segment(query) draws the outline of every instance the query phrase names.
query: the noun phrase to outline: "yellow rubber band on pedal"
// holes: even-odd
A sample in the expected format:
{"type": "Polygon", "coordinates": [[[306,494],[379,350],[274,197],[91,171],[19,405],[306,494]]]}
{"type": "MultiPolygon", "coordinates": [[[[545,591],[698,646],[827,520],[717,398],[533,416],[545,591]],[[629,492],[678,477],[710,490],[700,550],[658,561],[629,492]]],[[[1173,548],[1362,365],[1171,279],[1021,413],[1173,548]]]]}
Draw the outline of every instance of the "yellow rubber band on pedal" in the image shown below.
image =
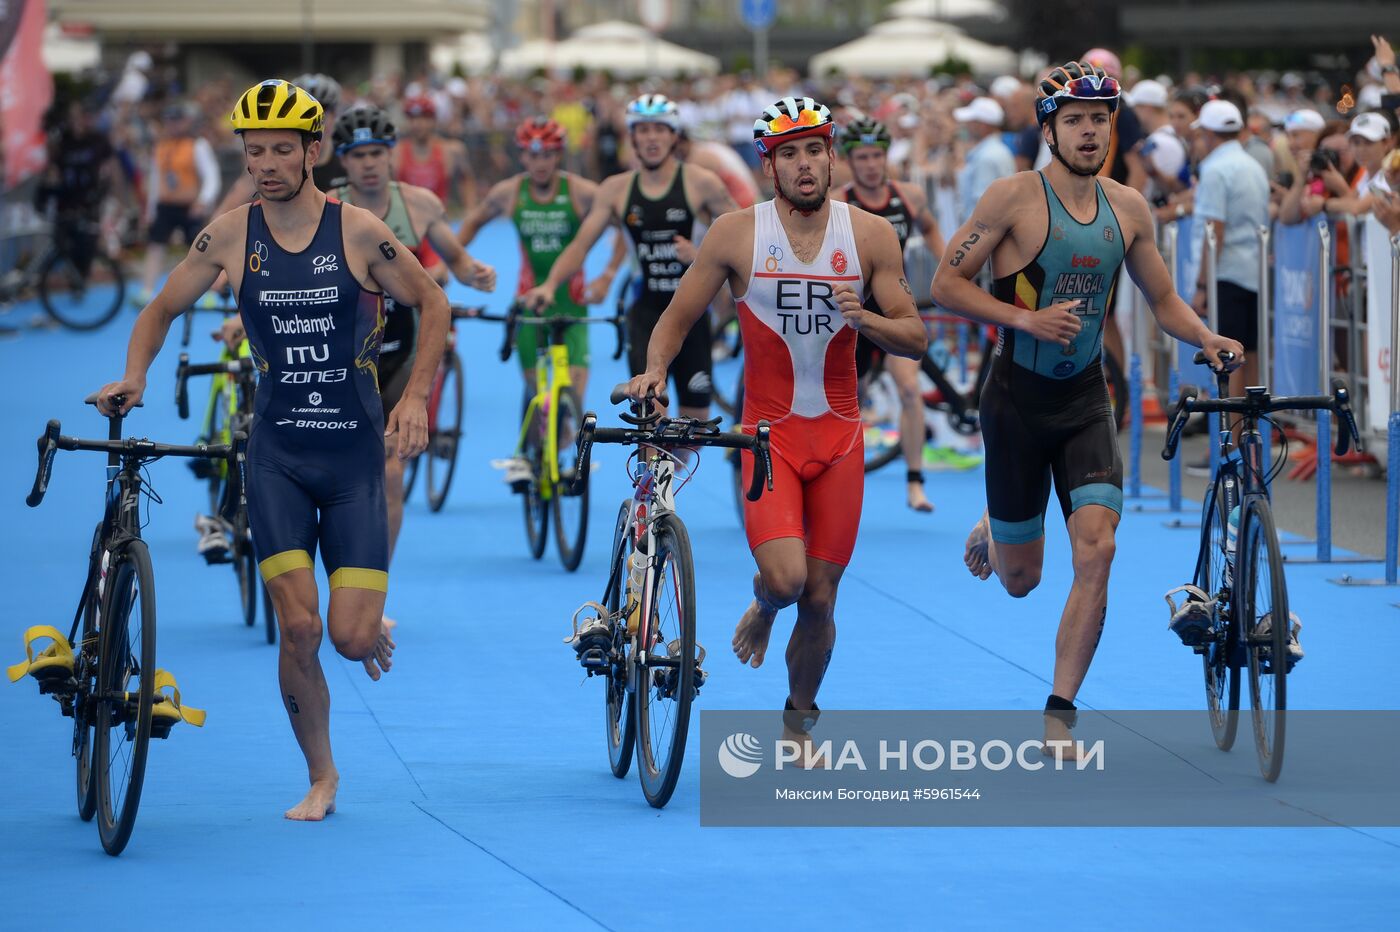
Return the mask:
{"type": "Polygon", "coordinates": [[[388,573],[384,571],[364,568],[348,567],[343,567],[334,571],[330,576],[329,584],[332,590],[339,588],[355,588],[383,592],[387,592],[388,573]]]}
{"type": "Polygon", "coordinates": [[[259,567],[262,578],[266,581],[296,569],[313,569],[314,565],[310,554],[304,550],[288,550],[273,555],[261,561],[259,567]]]}
{"type": "Polygon", "coordinates": [[[74,658],[71,646],[65,636],[54,627],[47,625],[36,625],[27,629],[24,635],[26,655],[26,661],[7,667],[7,674],[11,682],[17,682],[27,674],[36,676],[63,673],[71,673],[74,667],[74,658]],[[33,642],[43,638],[49,638],[53,643],[36,657],[33,650],[33,642]]]}
{"type": "Polygon", "coordinates": [[[174,676],[166,670],[157,669],[154,682],[155,700],[152,709],[152,716],[175,721],[183,721],[196,727],[202,727],[206,719],[206,711],[181,704],[181,694],[174,676]],[[172,691],[169,695],[163,694],[165,689],[172,691]]]}

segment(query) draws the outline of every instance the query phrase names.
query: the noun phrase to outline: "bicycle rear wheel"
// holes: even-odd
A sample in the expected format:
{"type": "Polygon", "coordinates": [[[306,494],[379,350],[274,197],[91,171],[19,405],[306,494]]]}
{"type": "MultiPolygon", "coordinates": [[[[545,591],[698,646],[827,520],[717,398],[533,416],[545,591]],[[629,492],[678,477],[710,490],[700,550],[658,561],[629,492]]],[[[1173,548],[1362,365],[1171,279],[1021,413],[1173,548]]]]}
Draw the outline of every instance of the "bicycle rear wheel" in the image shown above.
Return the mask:
{"type": "Polygon", "coordinates": [[[523,505],[527,545],[531,556],[537,560],[542,557],[548,538],[549,504],[542,498],[541,481],[543,462],[543,443],[545,416],[542,408],[537,408],[531,416],[531,421],[527,428],[521,454],[530,465],[532,476],[527,488],[521,495],[523,505]]]}
{"type": "Polygon", "coordinates": [[[608,587],[603,604],[614,622],[612,662],[606,678],[605,707],[605,724],[610,767],[614,777],[624,778],[629,770],[634,749],[636,732],[636,696],[629,683],[630,649],[631,641],[624,623],[617,623],[625,600],[630,557],[633,549],[628,529],[628,518],[631,500],[624,500],[617,516],[611,553],[612,559],[608,587]]]}
{"type": "Polygon", "coordinates": [[[264,581],[262,588],[262,603],[266,642],[270,645],[275,645],[277,638],[277,625],[275,611],[271,595],[264,581]]]}
{"type": "Polygon", "coordinates": [[[259,575],[258,562],[255,555],[250,533],[245,527],[246,517],[235,523],[232,536],[233,550],[233,567],[237,576],[243,617],[246,626],[251,627],[255,625],[258,605],[259,575]]]}
{"type": "Polygon", "coordinates": [[[153,572],[146,544],[138,539],[129,541],[108,570],[102,625],[93,755],[97,780],[97,821],[103,849],[110,855],[119,855],[129,840],[139,806],[149,745],[154,691],[156,620],[153,572]]]}
{"type": "Polygon", "coordinates": [[[1203,508],[1201,540],[1193,583],[1216,602],[1216,621],[1209,640],[1202,647],[1202,656],[1206,703],[1213,738],[1220,749],[1230,750],[1237,735],[1240,686],[1238,661],[1233,656],[1237,635],[1234,620],[1236,613],[1232,598],[1232,587],[1225,582],[1225,553],[1228,504],[1220,498],[1220,482],[1209,487],[1203,508]]]}
{"type": "Polygon", "coordinates": [[[91,330],[99,328],[114,318],[120,310],[124,296],[124,277],[118,264],[92,243],[93,253],[84,268],[78,257],[58,250],[52,251],[41,266],[38,291],[41,303],[49,315],[63,325],[75,330],[91,330]]]}
{"type": "Polygon", "coordinates": [[[688,733],[691,704],[697,688],[695,669],[696,635],[694,572],[688,533],[677,515],[660,517],[655,535],[656,551],[650,576],[649,600],[642,621],[642,635],[638,646],[637,717],[637,758],[643,791],[649,804],[656,808],[664,807],[672,795],[681,770],[688,733]]]}
{"type": "Polygon", "coordinates": [[[1253,732],[1260,770],[1268,782],[1276,781],[1281,771],[1285,746],[1286,702],[1286,682],[1289,660],[1287,648],[1291,623],[1283,564],[1271,510],[1267,499],[1260,496],[1248,500],[1241,516],[1240,539],[1243,545],[1237,560],[1241,574],[1240,620],[1245,625],[1253,732]]]}
{"type": "Polygon", "coordinates": [[[556,432],[559,481],[552,490],[552,504],[557,545],[561,562],[566,570],[572,572],[577,569],[584,553],[588,527],[590,477],[585,475],[577,494],[570,494],[569,486],[579,466],[576,443],[583,416],[580,403],[571,387],[561,392],[558,399],[557,426],[556,432]]]}
{"type": "Polygon", "coordinates": [[[464,404],[464,379],[461,360],[454,350],[450,355],[450,361],[440,369],[440,382],[435,388],[435,407],[429,442],[426,452],[427,493],[430,512],[439,512],[445,503],[455,471],[456,459],[461,435],[464,404]]]}
{"type": "Polygon", "coordinates": [[[862,417],[864,428],[865,472],[869,473],[880,469],[899,458],[902,454],[900,427],[901,405],[898,388],[892,374],[882,367],[873,373],[863,394],[862,417]]]}
{"type": "MultiPolygon", "coordinates": [[[[81,633],[75,660],[75,678],[79,685],[73,707],[74,729],[73,749],[76,765],[76,789],[78,813],[82,821],[91,821],[96,811],[96,782],[93,769],[94,710],[90,700],[96,685],[96,660],[95,639],[99,633],[98,619],[99,603],[95,583],[89,585],[82,610],[81,633]]],[[[100,524],[93,544],[95,549],[100,545],[99,537],[101,528],[100,524]]]]}
{"type": "Polygon", "coordinates": [[[405,465],[403,480],[403,500],[407,502],[415,485],[422,456],[421,454],[409,460],[405,465]]]}

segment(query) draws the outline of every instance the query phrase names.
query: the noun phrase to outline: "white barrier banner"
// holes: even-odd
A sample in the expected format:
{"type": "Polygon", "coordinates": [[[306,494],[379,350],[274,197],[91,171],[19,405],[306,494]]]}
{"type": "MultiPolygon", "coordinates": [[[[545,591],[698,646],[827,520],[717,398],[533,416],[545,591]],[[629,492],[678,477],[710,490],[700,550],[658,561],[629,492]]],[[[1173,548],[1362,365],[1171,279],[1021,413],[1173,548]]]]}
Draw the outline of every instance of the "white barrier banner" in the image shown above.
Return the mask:
{"type": "Polygon", "coordinates": [[[1390,353],[1392,313],[1397,296],[1391,294],[1391,260],[1388,230],[1369,215],[1365,222],[1365,259],[1367,271],[1367,328],[1366,333],[1369,388],[1368,422],[1372,429],[1384,430],[1389,416],[1391,366],[1390,353]]]}

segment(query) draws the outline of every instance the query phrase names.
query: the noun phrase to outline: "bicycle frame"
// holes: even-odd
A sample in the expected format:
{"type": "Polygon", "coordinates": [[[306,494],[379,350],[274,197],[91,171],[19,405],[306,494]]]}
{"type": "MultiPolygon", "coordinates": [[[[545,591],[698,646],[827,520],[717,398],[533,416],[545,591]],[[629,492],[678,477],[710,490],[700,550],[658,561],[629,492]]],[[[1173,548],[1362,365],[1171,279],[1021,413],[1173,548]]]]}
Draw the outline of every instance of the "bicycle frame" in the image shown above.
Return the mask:
{"type": "Polygon", "coordinates": [[[541,411],[545,417],[543,452],[544,470],[539,479],[541,500],[550,500],[559,481],[557,436],[559,399],[564,390],[572,387],[567,346],[556,344],[550,339],[547,349],[536,360],[536,392],[527,405],[517,442],[515,454],[521,457],[530,430],[535,426],[534,415],[541,411]]]}

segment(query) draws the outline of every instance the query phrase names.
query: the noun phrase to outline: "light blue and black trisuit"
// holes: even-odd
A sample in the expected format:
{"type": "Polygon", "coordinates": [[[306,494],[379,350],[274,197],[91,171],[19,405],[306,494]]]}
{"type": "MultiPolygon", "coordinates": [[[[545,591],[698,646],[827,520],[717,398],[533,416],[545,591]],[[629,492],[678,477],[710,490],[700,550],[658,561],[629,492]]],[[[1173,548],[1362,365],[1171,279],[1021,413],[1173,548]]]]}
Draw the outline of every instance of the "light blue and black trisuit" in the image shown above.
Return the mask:
{"type": "Polygon", "coordinates": [[[1034,311],[1062,301],[1080,299],[1083,328],[1069,348],[1008,328],[1000,329],[992,369],[981,396],[980,415],[985,447],[987,500],[992,538],[1003,543],[1028,543],[1041,537],[1052,482],[1065,518],[1084,505],[1100,505],[1122,513],[1122,469],[1109,397],[1101,364],[1102,336],[1125,254],[1122,229],[1098,180],[1096,214],[1083,224],[1070,214],[1042,173],[1041,180],[1048,211],[1046,238],[1037,256],[1018,272],[995,280],[991,293],[1001,301],[1034,311]]]}
{"type": "Polygon", "coordinates": [[[377,385],[377,364],[385,321],[383,295],[364,288],[348,269],[342,233],[342,204],[329,197],[311,244],[296,254],[281,248],[268,228],[259,201],[249,207],[245,266],[238,304],[260,374],[247,453],[247,493],[250,525],[264,580],[311,565],[318,542],[331,589],[347,587],[387,591],[388,542],[384,471],[384,416],[377,385]]]}

